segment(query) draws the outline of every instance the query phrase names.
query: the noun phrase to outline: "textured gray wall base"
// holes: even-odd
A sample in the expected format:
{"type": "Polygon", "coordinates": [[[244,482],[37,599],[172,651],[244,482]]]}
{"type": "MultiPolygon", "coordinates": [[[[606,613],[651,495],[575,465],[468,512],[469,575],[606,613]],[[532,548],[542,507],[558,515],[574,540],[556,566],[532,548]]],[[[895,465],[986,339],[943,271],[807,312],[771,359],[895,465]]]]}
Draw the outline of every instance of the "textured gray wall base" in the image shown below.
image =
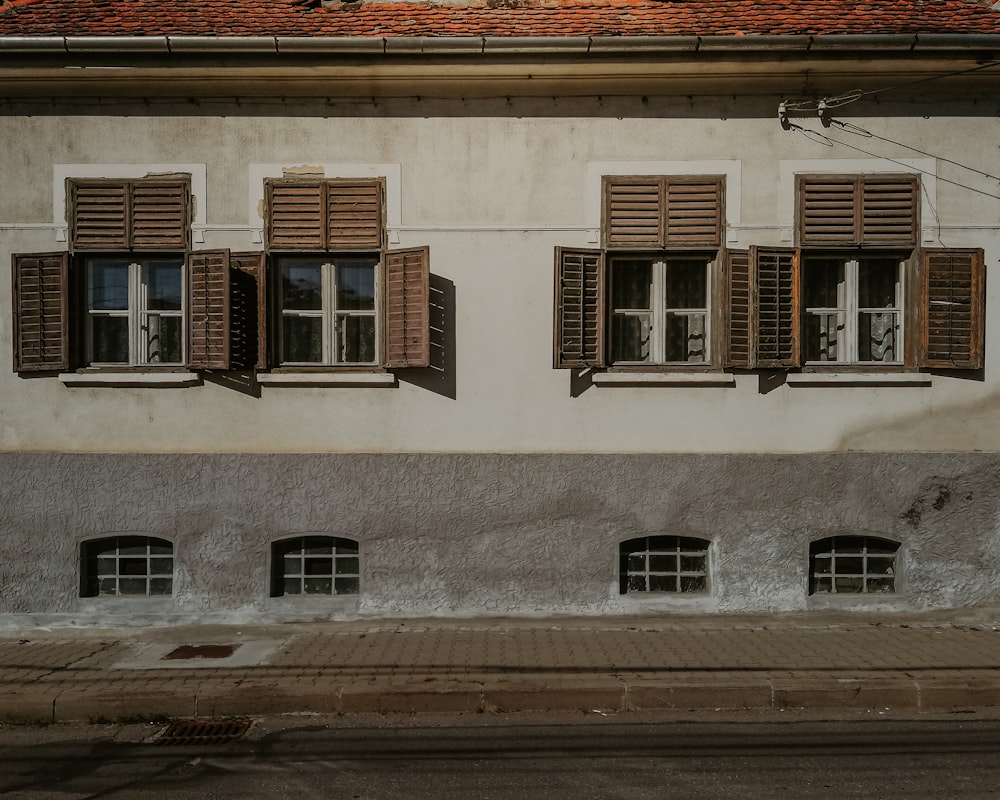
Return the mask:
{"type": "Polygon", "coordinates": [[[1000,596],[1000,454],[570,455],[375,454],[371,455],[128,455],[0,453],[0,612],[13,619],[80,624],[114,624],[201,620],[224,621],[449,615],[514,615],[793,611],[814,608],[932,610],[995,604],[1000,596]],[[175,542],[174,596],[164,600],[79,597],[80,543],[87,539],[125,533],[149,534],[175,542]],[[361,595],[348,598],[269,598],[269,543],[304,532],[353,537],[362,543],[361,595]],[[617,545],[621,540],[660,532],[712,540],[711,592],[704,596],[623,596],[618,593],[617,545]],[[839,533],[867,533],[901,541],[897,595],[808,597],[808,542],[839,533]]]}

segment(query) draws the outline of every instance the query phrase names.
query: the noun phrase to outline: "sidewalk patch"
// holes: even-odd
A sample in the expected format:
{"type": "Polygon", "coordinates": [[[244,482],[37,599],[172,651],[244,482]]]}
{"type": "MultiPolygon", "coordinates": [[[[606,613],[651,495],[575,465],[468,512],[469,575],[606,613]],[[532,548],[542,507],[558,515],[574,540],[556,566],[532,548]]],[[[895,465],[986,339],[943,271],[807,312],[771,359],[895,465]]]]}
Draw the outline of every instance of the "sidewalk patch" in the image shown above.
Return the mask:
{"type": "Polygon", "coordinates": [[[183,645],[172,650],[162,657],[162,660],[211,659],[218,659],[227,658],[233,655],[239,644],[206,644],[202,645],[183,645]]]}
{"type": "Polygon", "coordinates": [[[172,722],[154,742],[159,745],[193,745],[222,744],[230,742],[242,737],[249,730],[253,720],[243,719],[231,720],[193,721],[172,722]]]}
{"type": "Polygon", "coordinates": [[[282,639],[248,639],[235,643],[201,642],[173,643],[130,643],[130,653],[110,667],[113,669],[141,670],[172,669],[257,667],[267,665],[272,657],[286,642],[282,639]]]}

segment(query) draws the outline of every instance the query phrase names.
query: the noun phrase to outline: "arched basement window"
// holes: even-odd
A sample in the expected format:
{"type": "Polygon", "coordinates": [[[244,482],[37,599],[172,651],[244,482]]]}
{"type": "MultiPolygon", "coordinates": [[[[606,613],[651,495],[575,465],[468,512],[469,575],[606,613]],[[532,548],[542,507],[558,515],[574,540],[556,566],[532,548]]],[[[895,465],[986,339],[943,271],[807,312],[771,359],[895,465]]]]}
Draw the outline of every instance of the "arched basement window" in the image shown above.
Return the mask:
{"type": "Polygon", "coordinates": [[[810,594],[842,593],[847,594],[883,594],[896,592],[897,554],[900,543],[891,540],[869,536],[835,536],[812,542],[810,546],[810,594]]]}
{"type": "Polygon", "coordinates": [[[87,597],[104,596],[171,596],[173,587],[173,545],[169,540],[143,536],[117,536],[83,542],[81,549],[81,596],[87,597]]]}
{"type": "Polygon", "coordinates": [[[658,592],[679,593],[703,593],[708,591],[708,553],[710,542],[697,538],[673,536],[647,536],[621,542],[619,550],[620,593],[658,592]]]}
{"type": "Polygon", "coordinates": [[[271,596],[298,595],[349,595],[359,593],[360,576],[359,543],[351,539],[326,536],[304,536],[279,541],[272,544],[272,577],[271,596]]]}

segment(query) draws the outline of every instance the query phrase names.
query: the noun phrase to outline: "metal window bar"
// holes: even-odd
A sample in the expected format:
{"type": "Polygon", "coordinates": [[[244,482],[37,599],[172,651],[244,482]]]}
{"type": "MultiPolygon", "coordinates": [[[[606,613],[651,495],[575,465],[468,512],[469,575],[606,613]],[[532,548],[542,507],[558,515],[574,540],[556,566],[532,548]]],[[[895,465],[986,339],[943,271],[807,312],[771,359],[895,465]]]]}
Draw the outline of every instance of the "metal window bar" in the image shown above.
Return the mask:
{"type": "Polygon", "coordinates": [[[358,542],[349,539],[319,536],[292,539],[276,544],[274,557],[275,573],[273,595],[341,595],[358,594],[360,586],[360,563],[358,542]]]}
{"type": "Polygon", "coordinates": [[[811,594],[858,594],[886,594],[895,592],[896,558],[898,543],[873,537],[837,537],[816,542],[812,547],[810,570],[811,594]]]}
{"type": "Polygon", "coordinates": [[[172,594],[172,585],[174,561],[172,544],[168,541],[147,537],[117,537],[86,544],[86,578],[90,596],[168,596],[172,594]]]}
{"type": "Polygon", "coordinates": [[[708,541],[693,538],[671,536],[655,536],[629,540],[620,545],[620,593],[640,592],[700,593],[708,590],[708,541]]]}

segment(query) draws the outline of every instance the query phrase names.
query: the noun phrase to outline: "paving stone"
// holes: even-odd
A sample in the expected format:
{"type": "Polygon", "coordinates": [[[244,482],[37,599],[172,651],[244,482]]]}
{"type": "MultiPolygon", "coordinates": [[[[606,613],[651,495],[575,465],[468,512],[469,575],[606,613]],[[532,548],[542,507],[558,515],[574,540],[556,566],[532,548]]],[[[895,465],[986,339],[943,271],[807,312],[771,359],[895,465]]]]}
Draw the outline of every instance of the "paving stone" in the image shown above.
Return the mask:
{"type": "Polygon", "coordinates": [[[562,680],[543,678],[536,681],[528,681],[522,678],[512,680],[494,679],[487,680],[483,690],[484,710],[491,711],[598,710],[625,711],[625,684],[617,679],[595,676],[569,678],[562,680]]]}
{"type": "Polygon", "coordinates": [[[689,710],[707,710],[766,709],[772,706],[772,691],[769,681],[763,679],[738,683],[719,682],[709,677],[698,683],[657,682],[653,680],[630,683],[628,687],[628,710],[684,709],[689,710]]]}

